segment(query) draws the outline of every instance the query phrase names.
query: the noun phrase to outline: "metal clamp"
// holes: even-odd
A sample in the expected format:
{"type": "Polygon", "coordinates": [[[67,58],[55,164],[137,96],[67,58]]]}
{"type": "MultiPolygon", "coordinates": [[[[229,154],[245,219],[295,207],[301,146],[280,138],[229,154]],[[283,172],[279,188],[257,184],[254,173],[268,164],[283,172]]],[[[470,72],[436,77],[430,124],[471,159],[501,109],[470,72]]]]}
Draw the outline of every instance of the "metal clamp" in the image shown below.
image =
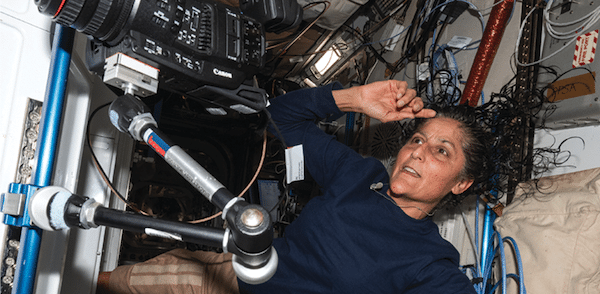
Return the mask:
{"type": "Polygon", "coordinates": [[[222,211],[222,219],[224,220],[226,219],[226,215],[228,211],[233,205],[239,201],[245,201],[240,197],[234,197],[226,204],[222,211]]]}

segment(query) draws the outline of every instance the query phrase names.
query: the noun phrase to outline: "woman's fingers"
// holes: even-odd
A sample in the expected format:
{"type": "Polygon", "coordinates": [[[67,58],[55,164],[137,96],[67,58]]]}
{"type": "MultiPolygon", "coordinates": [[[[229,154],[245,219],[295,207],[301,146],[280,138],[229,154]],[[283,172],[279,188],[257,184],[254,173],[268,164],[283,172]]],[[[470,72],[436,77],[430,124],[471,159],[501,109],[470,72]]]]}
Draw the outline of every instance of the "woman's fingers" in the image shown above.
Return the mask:
{"type": "Polygon", "coordinates": [[[420,118],[430,118],[435,116],[436,115],[436,111],[431,109],[422,109],[419,111],[414,113],[414,116],[420,118]]]}
{"type": "Polygon", "coordinates": [[[407,105],[408,105],[417,98],[418,98],[419,101],[421,99],[416,96],[416,91],[412,89],[405,89],[404,91],[398,90],[399,92],[398,97],[399,95],[399,97],[396,104],[397,104],[398,108],[401,108],[407,105]],[[400,92],[403,93],[400,97],[400,92]]]}

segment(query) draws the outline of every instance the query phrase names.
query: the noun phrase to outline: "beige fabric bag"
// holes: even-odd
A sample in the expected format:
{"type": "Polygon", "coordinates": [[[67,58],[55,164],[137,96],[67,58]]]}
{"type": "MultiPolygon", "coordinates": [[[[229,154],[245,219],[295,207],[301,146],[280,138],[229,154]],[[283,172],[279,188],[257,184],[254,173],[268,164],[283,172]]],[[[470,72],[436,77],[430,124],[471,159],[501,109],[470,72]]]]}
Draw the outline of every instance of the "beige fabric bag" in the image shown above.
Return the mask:
{"type": "Polygon", "coordinates": [[[237,279],[231,263],[232,253],[225,254],[205,251],[190,251],[182,249],[175,249],[144,262],[131,265],[118,266],[110,275],[106,292],[114,294],[136,293],[153,294],[239,294],[237,279]]]}
{"type": "MultiPolygon", "coordinates": [[[[503,237],[510,236],[516,240],[523,263],[525,286],[528,294],[567,293],[579,294],[600,292],[600,168],[562,175],[544,178],[538,183],[543,193],[536,191],[531,195],[524,197],[521,190],[495,223],[496,228],[503,237]]],[[[516,265],[510,245],[505,241],[505,250],[507,257],[507,273],[517,273],[516,265]]],[[[516,281],[509,279],[509,293],[519,293],[516,281]]]]}

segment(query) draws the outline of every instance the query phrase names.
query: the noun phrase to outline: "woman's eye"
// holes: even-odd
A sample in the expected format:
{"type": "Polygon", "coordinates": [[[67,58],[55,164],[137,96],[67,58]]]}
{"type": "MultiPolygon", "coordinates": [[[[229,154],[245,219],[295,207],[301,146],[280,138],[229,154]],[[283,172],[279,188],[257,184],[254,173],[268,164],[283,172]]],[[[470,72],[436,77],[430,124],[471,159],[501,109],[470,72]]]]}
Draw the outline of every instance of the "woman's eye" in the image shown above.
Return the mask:
{"type": "Polygon", "coordinates": [[[443,148],[439,148],[438,150],[438,154],[439,153],[445,156],[448,156],[448,152],[447,150],[443,148]]]}
{"type": "Polygon", "coordinates": [[[421,144],[422,143],[422,139],[417,137],[413,138],[412,142],[417,144],[421,144]]]}

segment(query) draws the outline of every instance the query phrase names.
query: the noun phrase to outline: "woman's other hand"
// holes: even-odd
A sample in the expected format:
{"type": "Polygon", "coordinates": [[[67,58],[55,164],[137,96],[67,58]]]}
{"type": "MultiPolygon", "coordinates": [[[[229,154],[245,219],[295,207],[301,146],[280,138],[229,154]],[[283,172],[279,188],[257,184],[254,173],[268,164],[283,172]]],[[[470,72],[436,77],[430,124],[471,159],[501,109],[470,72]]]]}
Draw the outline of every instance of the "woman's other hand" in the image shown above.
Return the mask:
{"type": "Polygon", "coordinates": [[[363,113],[382,122],[398,121],[403,119],[419,117],[426,118],[435,116],[435,111],[430,109],[423,108],[424,105],[422,100],[416,96],[416,91],[408,88],[408,84],[404,81],[392,80],[374,82],[366,85],[341,90],[333,91],[333,95],[340,110],[348,112],[358,112],[363,113]]]}

